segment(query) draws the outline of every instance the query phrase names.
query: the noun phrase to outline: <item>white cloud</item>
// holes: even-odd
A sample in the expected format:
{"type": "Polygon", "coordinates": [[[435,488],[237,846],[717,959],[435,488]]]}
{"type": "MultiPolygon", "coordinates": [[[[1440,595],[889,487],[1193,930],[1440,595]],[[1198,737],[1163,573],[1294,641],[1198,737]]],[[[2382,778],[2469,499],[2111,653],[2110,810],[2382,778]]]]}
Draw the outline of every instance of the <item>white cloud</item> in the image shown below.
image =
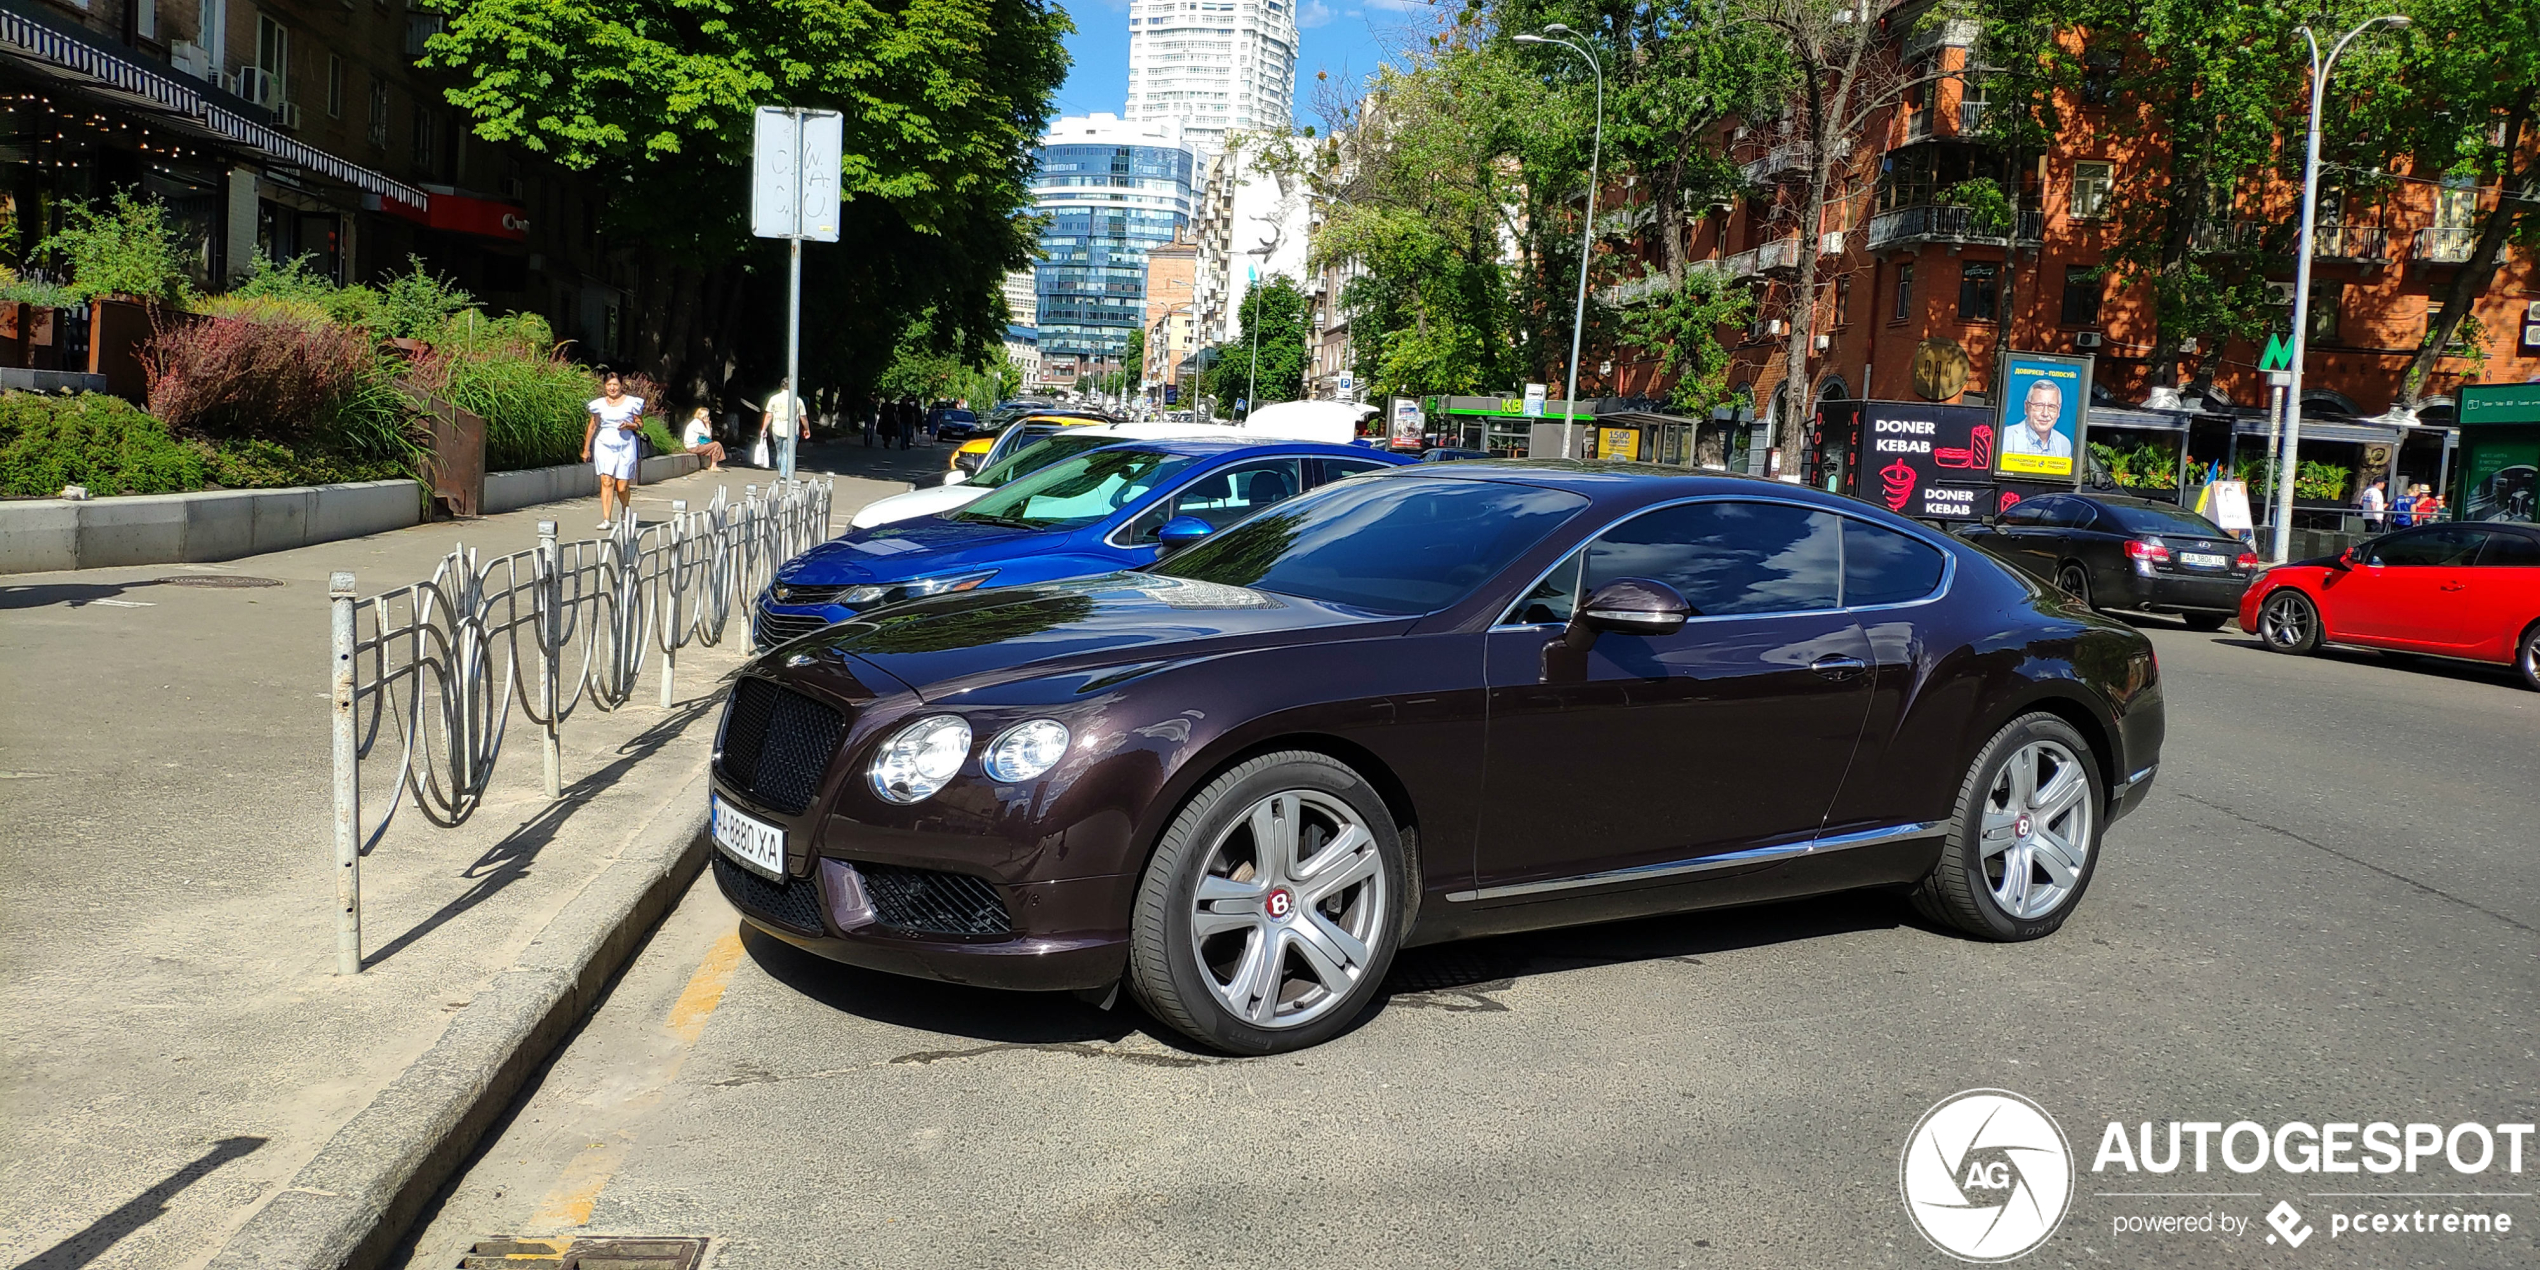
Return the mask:
{"type": "Polygon", "coordinates": [[[1333,9],[1320,0],[1309,0],[1298,13],[1298,26],[1302,29],[1313,29],[1325,25],[1334,20],[1337,15],[1333,9]]]}

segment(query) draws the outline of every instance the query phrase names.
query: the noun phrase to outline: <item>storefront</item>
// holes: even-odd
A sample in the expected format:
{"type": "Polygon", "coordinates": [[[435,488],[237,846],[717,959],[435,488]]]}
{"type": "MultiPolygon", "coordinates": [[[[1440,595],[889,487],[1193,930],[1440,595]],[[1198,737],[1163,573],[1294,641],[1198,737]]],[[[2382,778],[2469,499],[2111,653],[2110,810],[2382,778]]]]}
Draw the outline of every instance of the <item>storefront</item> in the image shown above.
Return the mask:
{"type": "Polygon", "coordinates": [[[2459,446],[2458,477],[2446,496],[2455,518],[2469,520],[2508,520],[2529,523],[2540,519],[2540,385],[2540,382],[2508,385],[2472,385],[2459,388],[2459,446]]]}

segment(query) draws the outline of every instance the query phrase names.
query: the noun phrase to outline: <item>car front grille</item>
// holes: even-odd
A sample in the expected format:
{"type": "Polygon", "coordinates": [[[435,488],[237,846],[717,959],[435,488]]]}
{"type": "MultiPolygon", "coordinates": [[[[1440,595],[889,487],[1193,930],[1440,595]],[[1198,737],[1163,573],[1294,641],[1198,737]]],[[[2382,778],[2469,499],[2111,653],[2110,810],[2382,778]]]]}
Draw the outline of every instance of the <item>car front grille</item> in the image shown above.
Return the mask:
{"type": "Polygon", "coordinates": [[[761,679],[744,677],[735,682],[728,701],[717,748],[716,770],[726,783],[767,808],[792,816],[807,809],[845,731],[846,719],[830,707],[761,679]]]}
{"type": "Polygon", "coordinates": [[[880,924],[914,932],[974,936],[1012,934],[1012,924],[1007,910],[992,884],[972,876],[896,866],[860,863],[855,865],[880,924]]]}
{"type": "Polygon", "coordinates": [[[818,631],[831,624],[826,618],[816,615],[781,614],[768,612],[763,606],[753,613],[752,633],[754,644],[761,649],[769,648],[818,631]]]}
{"type": "Polygon", "coordinates": [[[832,585],[810,585],[790,583],[778,583],[772,588],[776,602],[791,605],[823,605],[833,603],[849,588],[846,584],[832,585]]]}
{"type": "Polygon", "coordinates": [[[727,898],[745,911],[808,934],[824,934],[816,885],[808,880],[791,880],[784,883],[772,882],[742,867],[717,850],[712,858],[716,877],[727,898]]]}

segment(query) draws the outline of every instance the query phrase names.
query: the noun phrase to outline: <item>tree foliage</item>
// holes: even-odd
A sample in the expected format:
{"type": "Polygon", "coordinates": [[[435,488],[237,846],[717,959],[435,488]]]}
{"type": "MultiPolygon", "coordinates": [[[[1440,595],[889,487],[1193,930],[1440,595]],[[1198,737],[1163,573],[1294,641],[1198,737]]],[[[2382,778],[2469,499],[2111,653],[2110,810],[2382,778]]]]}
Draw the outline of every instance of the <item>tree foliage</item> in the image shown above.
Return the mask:
{"type": "Polygon", "coordinates": [[[1250,406],[1303,397],[1308,304],[1305,296],[1291,279],[1273,274],[1248,289],[1239,310],[1238,329],[1244,334],[1220,347],[1217,361],[1206,373],[1202,390],[1227,403],[1246,397],[1250,406]]]}

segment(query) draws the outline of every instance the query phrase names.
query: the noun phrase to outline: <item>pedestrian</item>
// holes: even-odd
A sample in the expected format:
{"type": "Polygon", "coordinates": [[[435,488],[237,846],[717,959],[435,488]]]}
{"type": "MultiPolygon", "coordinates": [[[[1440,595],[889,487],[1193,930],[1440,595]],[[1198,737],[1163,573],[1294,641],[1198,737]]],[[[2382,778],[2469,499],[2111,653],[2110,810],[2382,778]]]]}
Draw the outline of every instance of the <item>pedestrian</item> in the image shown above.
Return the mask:
{"type": "Polygon", "coordinates": [[[603,517],[597,528],[611,529],[621,513],[631,514],[630,490],[636,476],[640,449],[638,432],[645,399],[625,394],[621,376],[613,370],[603,374],[602,395],[586,404],[589,418],[581,457],[594,465],[597,474],[603,517]]]}
{"type": "Polygon", "coordinates": [[[2444,508],[2444,501],[2440,495],[2429,487],[2425,487],[2425,491],[2420,497],[2417,510],[2420,518],[2419,523],[2433,523],[2441,519],[2444,508]]]}
{"type": "Polygon", "coordinates": [[[882,400],[877,396],[868,396],[862,400],[859,415],[863,443],[868,449],[873,446],[882,408],[882,400]]]}
{"type": "Polygon", "coordinates": [[[795,439],[798,427],[801,441],[808,441],[811,436],[809,421],[792,389],[791,380],[785,380],[779,389],[768,397],[762,407],[761,438],[769,443],[771,466],[782,468],[787,441],[795,439]]]}
{"type": "Polygon", "coordinates": [[[2361,495],[2359,506],[2368,532],[2379,532],[2383,527],[2385,509],[2387,505],[2383,478],[2376,477],[2366,486],[2361,495]]]}
{"type": "Polygon", "coordinates": [[[690,419],[683,429],[682,443],[688,453],[699,455],[706,460],[708,472],[719,472],[726,455],[724,447],[715,440],[708,409],[702,405],[694,410],[690,419]]]}
{"type": "Polygon", "coordinates": [[[2415,523],[2414,516],[2415,503],[2414,488],[2403,485],[2399,494],[2391,506],[2391,520],[2394,525],[2403,528],[2411,526],[2415,523]]]}
{"type": "Polygon", "coordinates": [[[919,411],[915,397],[904,396],[899,402],[894,423],[893,435],[900,449],[906,452],[911,446],[919,411]]]}

